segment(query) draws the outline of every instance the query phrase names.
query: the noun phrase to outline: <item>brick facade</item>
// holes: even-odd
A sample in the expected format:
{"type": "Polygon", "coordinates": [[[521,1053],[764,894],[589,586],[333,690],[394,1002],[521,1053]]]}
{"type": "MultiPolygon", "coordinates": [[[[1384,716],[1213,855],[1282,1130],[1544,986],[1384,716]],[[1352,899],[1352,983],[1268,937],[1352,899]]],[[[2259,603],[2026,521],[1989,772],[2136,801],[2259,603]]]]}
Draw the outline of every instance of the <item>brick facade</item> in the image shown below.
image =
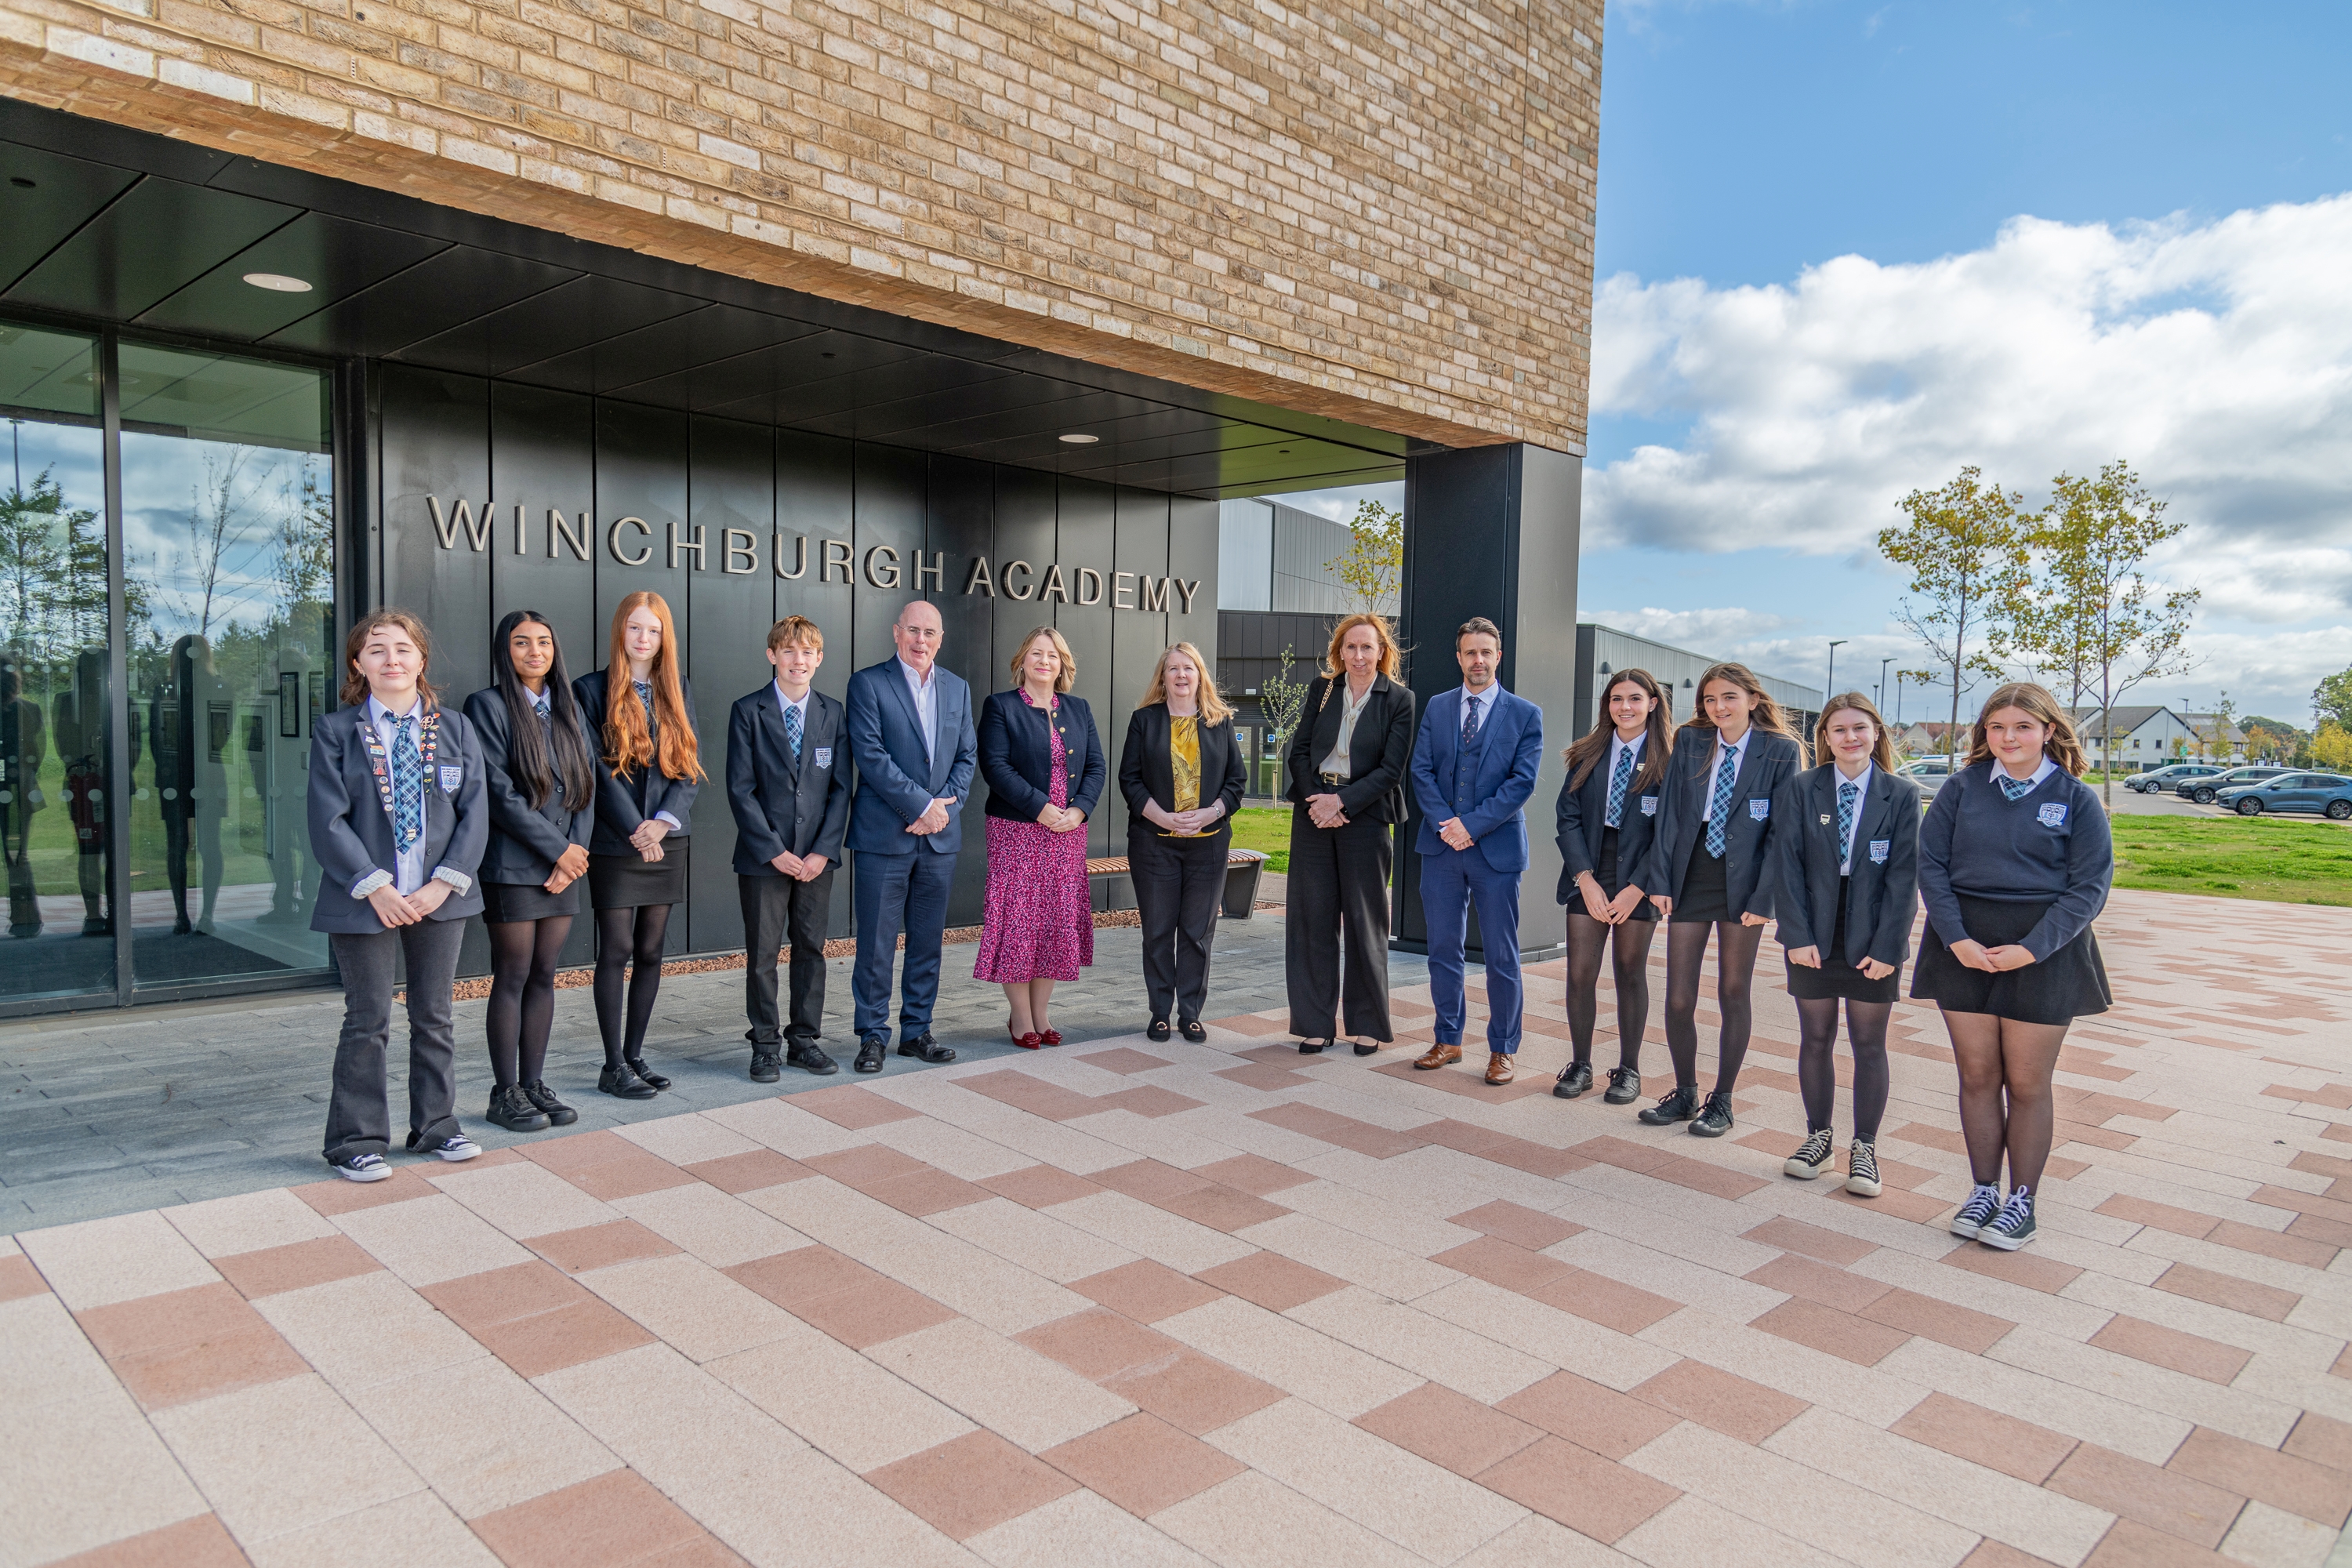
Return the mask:
{"type": "Polygon", "coordinates": [[[1453,445],[1520,440],[1581,454],[1587,416],[1601,0],[1296,5],[1280,0],[0,0],[0,91],[29,101],[1123,368],[1453,445]]]}

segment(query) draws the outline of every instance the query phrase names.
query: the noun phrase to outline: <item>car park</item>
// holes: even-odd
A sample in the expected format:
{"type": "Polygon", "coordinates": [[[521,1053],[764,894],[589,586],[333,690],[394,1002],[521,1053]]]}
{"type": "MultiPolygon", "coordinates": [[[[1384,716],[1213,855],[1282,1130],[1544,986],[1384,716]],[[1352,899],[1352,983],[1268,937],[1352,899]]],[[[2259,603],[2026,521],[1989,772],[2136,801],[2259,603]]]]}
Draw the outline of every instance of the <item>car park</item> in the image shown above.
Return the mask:
{"type": "Polygon", "coordinates": [[[2257,783],[2234,785],[2218,792],[2218,804],[2245,817],[2270,813],[2316,813],[2336,820],[2352,820],[2352,777],[2325,773],[2287,772],[2257,783]]]}
{"type": "Polygon", "coordinates": [[[2291,771],[2278,765],[2262,764],[2230,769],[2209,777],[2180,779],[2170,786],[2177,795],[2200,805],[2215,805],[2220,789],[2262,783],[2291,771]]]}
{"type": "Polygon", "coordinates": [[[1937,754],[1915,760],[1900,766],[1897,771],[1900,775],[1910,779],[1917,784],[1925,796],[1933,796],[1952,775],[1960,758],[1937,754]]]}
{"type": "Polygon", "coordinates": [[[2141,794],[2156,794],[2170,788],[2181,779],[2212,777],[2225,771],[2220,765],[2201,763],[2173,763],[2161,765],[2130,776],[2122,781],[2126,788],[2141,794]]]}

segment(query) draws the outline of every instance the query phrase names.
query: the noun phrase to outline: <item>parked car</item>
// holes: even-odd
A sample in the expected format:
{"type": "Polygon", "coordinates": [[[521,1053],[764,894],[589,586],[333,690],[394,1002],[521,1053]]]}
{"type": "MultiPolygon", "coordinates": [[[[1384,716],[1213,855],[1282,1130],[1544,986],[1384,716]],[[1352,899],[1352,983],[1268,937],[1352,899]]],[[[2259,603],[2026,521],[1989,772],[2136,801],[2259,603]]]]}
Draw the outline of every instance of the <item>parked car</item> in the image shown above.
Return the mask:
{"type": "Polygon", "coordinates": [[[2352,777],[2331,773],[2294,772],[2284,773],[2259,783],[2237,784],[2219,791],[2217,803],[2244,817],[2268,812],[2288,813],[2305,812],[2317,813],[2339,821],[2352,819],[2352,777]]]}
{"type": "Polygon", "coordinates": [[[2215,776],[2224,771],[2221,765],[2192,763],[2160,765],[2126,778],[2123,782],[2126,787],[2143,794],[2155,794],[2170,788],[2182,778],[2215,776]]]}
{"type": "Polygon", "coordinates": [[[1933,796],[1952,775],[1960,758],[1937,754],[1913,761],[1899,767],[1897,772],[1918,784],[1924,796],[1933,796]]]}
{"type": "Polygon", "coordinates": [[[2181,779],[2171,785],[2175,794],[2200,805],[2214,805],[2221,788],[2262,783],[2288,772],[2285,768],[2272,764],[2235,767],[2209,777],[2181,779]]]}

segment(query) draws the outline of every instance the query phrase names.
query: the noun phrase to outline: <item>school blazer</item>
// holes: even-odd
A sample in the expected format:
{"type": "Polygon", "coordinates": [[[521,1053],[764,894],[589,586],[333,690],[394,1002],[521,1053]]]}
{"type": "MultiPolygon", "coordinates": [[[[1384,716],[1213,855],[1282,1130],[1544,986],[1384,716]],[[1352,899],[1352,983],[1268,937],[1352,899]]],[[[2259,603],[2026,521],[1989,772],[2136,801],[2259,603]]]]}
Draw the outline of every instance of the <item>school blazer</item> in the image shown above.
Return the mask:
{"type": "MultiPolygon", "coordinates": [[[[508,763],[512,742],[509,710],[503,694],[494,687],[476,691],[465,700],[464,712],[481,748],[490,832],[478,875],[484,881],[541,887],[553,873],[555,861],[572,846],[587,847],[595,824],[593,769],[588,802],[576,811],[568,809],[560,782],[539,809],[531,807],[527,793],[514,782],[508,763]]],[[[583,739],[593,758],[596,742],[582,725],[583,739]]]]}
{"type": "Polygon", "coordinates": [[[1108,779],[1108,763],[1087,700],[1067,693],[1058,695],[1058,725],[1047,709],[1031,706],[1017,689],[992,693],[984,699],[977,733],[978,770],[989,791],[984,816],[1033,823],[1048,804],[1054,748],[1063,748],[1069,805],[1091,820],[1108,779]]]}
{"type": "MultiPolygon", "coordinates": [[[[374,871],[397,869],[391,818],[378,786],[369,749],[360,733],[367,710],[362,705],[337,710],[315,721],[306,791],[310,848],[322,874],[310,929],[326,934],[373,934],[388,930],[367,901],[352,898],[349,888],[374,871]]],[[[425,781],[424,865],[428,879],[443,867],[474,879],[463,894],[453,888],[430,920],[460,921],[483,912],[479,869],[489,831],[481,751],[471,726],[461,712],[442,708],[436,752],[425,781]]]]}
{"type": "Polygon", "coordinates": [[[935,731],[928,757],[914,699],[896,654],[851,676],[846,696],[848,745],[858,772],[845,845],[863,855],[959,854],[961,845],[961,807],[968,800],[978,761],[969,685],[961,679],[935,663],[935,731]],[[952,799],[946,827],[934,835],[911,835],[905,830],[926,812],[932,799],[952,799]]]}
{"type": "MultiPolygon", "coordinates": [[[[1144,817],[1143,807],[1155,801],[1164,811],[1175,810],[1171,716],[1164,702],[1134,710],[1123,747],[1118,780],[1129,810],[1129,837],[1163,837],[1161,830],[1144,817]]],[[[1225,814],[1199,839],[1167,839],[1176,845],[1230,845],[1233,820],[1246,788],[1246,766],[1236,741],[1234,721],[1230,718],[1217,723],[1198,725],[1202,806],[1222,799],[1225,814]]]]}
{"type": "MultiPolygon", "coordinates": [[[[1611,750],[1605,744],[1600,758],[1580,786],[1575,784],[1572,770],[1563,783],[1556,803],[1556,834],[1563,867],[1555,897],[1560,904],[1581,907],[1581,895],[1575,889],[1578,877],[1588,870],[1598,876],[1600,853],[1606,825],[1611,750]]],[[[1618,871],[1624,882],[1652,892],[1653,885],[1643,879],[1663,804],[1664,777],[1644,787],[1639,782],[1650,758],[1645,748],[1621,807],[1618,833],[1618,871]]]]}
{"type": "MultiPolygon", "coordinates": [[[[608,671],[598,670],[575,679],[574,693],[591,736],[598,781],[596,817],[589,847],[593,855],[638,856],[629,837],[647,820],[667,810],[679,824],[669,832],[668,842],[683,841],[691,834],[693,806],[700,785],[696,778],[672,779],[661,773],[658,757],[625,778],[614,773],[606,763],[603,737],[608,671]]],[[[691,683],[681,675],[681,698],[689,729],[698,734],[691,683]]]]}
{"type": "Polygon", "coordinates": [[[1458,687],[1434,696],[1427,705],[1411,753],[1410,775],[1421,818],[1414,848],[1423,855],[1454,853],[1438,834],[1439,824],[1457,816],[1475,841],[1469,853],[1481,855],[1491,869],[1505,873],[1523,872],[1530,861],[1524,808],[1533,793],[1543,755],[1542,715],[1538,706],[1502,689],[1488,707],[1476,742],[1479,754],[1470,780],[1456,795],[1456,762],[1461,745],[1463,689],[1458,687]]]}
{"type": "MultiPolygon", "coordinates": [[[[1768,874],[1769,843],[1779,819],[1771,805],[1775,792],[1799,766],[1801,755],[1798,742],[1785,736],[1757,731],[1743,752],[1728,809],[1725,868],[1729,905],[1734,914],[1751,913],[1769,918],[1774,912],[1775,880],[1768,874]]],[[[1676,731],[1675,751],[1662,791],[1662,802],[1649,864],[1643,868],[1640,885],[1651,895],[1679,899],[1690,857],[1704,834],[1717,733],[1711,726],[1685,726],[1676,731]]]]}
{"type": "MultiPolygon", "coordinates": [[[[1401,824],[1410,819],[1406,783],[1414,744],[1415,693],[1382,675],[1376,675],[1349,741],[1349,782],[1337,790],[1342,812],[1352,821],[1368,820],[1401,824]]],[[[1327,792],[1319,775],[1319,764],[1337,742],[1346,699],[1345,676],[1317,679],[1310,686],[1287,752],[1288,800],[1303,805],[1310,795],[1327,792]]]]}
{"type": "Polygon", "coordinates": [[[738,831],[732,863],[737,875],[781,877],[772,862],[778,853],[823,856],[830,865],[840,863],[850,807],[850,763],[845,750],[846,711],[842,703],[812,689],[804,708],[801,756],[792,756],[777,688],[772,681],[733,702],[730,714],[725,773],[729,803],[738,831]]]}
{"type": "MultiPolygon", "coordinates": [[[[1921,819],[1920,791],[1914,782],[1874,768],[1863,799],[1851,868],[1844,951],[1824,954],[1858,968],[1865,957],[1897,966],[1910,955],[1910,939],[1918,903],[1917,855],[1921,819]]],[[[1833,763],[1791,774],[1775,796],[1769,847],[1779,942],[1785,947],[1827,947],[1835,931],[1843,848],[1837,831],[1836,795],[1840,776],[1833,763]]]]}

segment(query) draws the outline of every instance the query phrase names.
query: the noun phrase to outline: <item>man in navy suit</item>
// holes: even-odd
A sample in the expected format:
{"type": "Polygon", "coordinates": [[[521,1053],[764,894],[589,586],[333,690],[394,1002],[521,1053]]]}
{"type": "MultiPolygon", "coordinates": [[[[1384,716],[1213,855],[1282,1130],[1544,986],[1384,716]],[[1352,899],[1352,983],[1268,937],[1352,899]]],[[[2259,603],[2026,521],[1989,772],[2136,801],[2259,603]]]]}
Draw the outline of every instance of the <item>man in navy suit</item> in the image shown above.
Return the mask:
{"type": "Polygon", "coordinates": [[[1416,839],[1437,1043],[1413,1065],[1427,1071],[1460,1062],[1466,1016],[1464,957],[1468,910],[1475,901],[1484,942],[1490,1058],[1485,1081],[1496,1086],[1510,1083],[1523,1025],[1518,931],[1519,882],[1530,858],[1523,808],[1534,791],[1542,757],[1542,717],[1538,707],[1502,689],[1496,679],[1502,646],[1500,629],[1486,617],[1473,617],[1457,631],[1456,652],[1465,683],[1428,700],[1409,769],[1421,819],[1416,839]]]}
{"type": "Polygon", "coordinates": [[[961,838],[960,813],[976,768],[977,746],[968,684],[936,664],[944,626],[937,607],[919,599],[903,607],[892,627],[896,656],[853,675],[846,694],[847,744],[859,773],[845,844],[857,855],[854,871],[857,953],[853,973],[854,1026],[861,1041],[854,1067],[860,1072],[880,1072],[888,1046],[892,962],[901,931],[905,938],[898,1053],[935,1064],[955,1060],[955,1052],[933,1040],[929,1027],[939,984],[945,917],[961,838]]]}
{"type": "Polygon", "coordinates": [[[838,1070],[832,1058],[818,1047],[825,987],[824,946],[835,867],[841,858],[849,810],[848,761],[842,742],[846,716],[842,704],[811,688],[824,654],[823,632],[813,621],[794,615],[774,624],[765,655],[776,672],[772,682],[736,701],[730,713],[726,767],[730,805],[739,830],[733,858],[746,931],[748,1037],[753,1049],[749,1077],[755,1082],[777,1082],[784,1062],[822,1076],[838,1070]],[[778,954],[786,940],[791,946],[789,1026],[782,1026],[778,1007],[778,954]]]}

